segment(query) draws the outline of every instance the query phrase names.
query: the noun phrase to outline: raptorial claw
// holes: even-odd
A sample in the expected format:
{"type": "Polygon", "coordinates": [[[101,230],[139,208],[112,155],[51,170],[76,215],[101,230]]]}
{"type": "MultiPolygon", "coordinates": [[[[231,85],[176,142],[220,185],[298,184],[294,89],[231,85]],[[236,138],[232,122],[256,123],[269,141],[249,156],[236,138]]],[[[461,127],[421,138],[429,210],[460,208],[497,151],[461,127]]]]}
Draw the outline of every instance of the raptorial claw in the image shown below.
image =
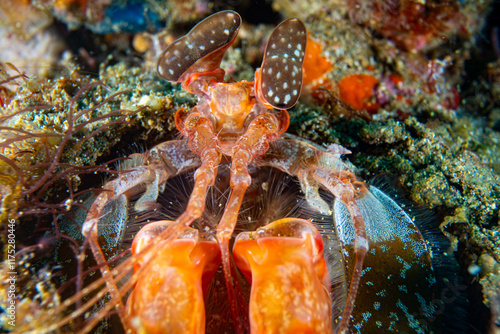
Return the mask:
{"type": "Polygon", "coordinates": [[[285,218],[274,222],[254,232],[241,233],[236,239],[234,246],[233,254],[235,263],[252,285],[250,301],[250,318],[251,332],[255,334],[262,333],[331,333],[331,304],[329,292],[326,287],[330,287],[323,251],[323,243],[320,234],[312,224],[307,220],[295,218],[285,218]]]}
{"type": "MultiPolygon", "coordinates": [[[[205,329],[205,318],[204,295],[213,276],[219,267],[221,260],[219,248],[215,238],[203,240],[196,229],[189,229],[165,248],[158,244],[158,252],[152,252],[146,256],[135,266],[137,270],[143,265],[148,266],[139,279],[127,302],[126,312],[129,328],[134,333],[191,333],[195,334],[204,333],[205,329]]],[[[146,226],[135,236],[132,248],[132,255],[137,254],[167,227],[171,225],[173,221],[160,221],[146,226]]]]}

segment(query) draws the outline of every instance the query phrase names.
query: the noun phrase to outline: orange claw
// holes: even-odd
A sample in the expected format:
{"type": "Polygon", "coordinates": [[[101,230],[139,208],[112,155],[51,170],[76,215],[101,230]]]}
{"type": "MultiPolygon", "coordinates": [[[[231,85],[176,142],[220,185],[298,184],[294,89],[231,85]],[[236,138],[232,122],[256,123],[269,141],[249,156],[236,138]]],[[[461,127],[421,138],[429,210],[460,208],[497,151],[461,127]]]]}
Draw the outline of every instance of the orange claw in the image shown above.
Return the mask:
{"type": "MultiPolygon", "coordinates": [[[[197,230],[190,228],[166,247],[157,246],[158,251],[150,253],[138,262],[135,271],[145,264],[148,266],[138,280],[135,287],[128,300],[126,308],[126,318],[128,322],[128,326],[132,333],[183,333],[205,333],[205,318],[204,295],[213,276],[220,265],[221,259],[219,248],[215,238],[201,241],[197,230]]],[[[160,221],[145,226],[135,237],[132,246],[132,255],[137,254],[161,232],[173,223],[172,221],[160,221]]]]}
{"type": "Polygon", "coordinates": [[[330,287],[323,251],[323,244],[320,234],[308,220],[295,218],[285,218],[274,222],[254,232],[247,232],[239,234],[234,245],[233,254],[235,263],[252,285],[250,301],[250,324],[252,333],[332,333],[331,324],[331,304],[330,295],[326,287],[330,287]]]}

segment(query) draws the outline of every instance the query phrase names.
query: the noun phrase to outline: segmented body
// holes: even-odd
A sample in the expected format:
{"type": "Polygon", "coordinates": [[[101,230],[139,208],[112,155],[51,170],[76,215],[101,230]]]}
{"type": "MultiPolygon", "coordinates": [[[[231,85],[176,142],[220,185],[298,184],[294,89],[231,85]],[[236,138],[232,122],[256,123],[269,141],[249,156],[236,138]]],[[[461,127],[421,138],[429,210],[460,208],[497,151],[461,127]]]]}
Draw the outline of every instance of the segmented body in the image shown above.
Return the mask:
{"type": "MultiPolygon", "coordinates": [[[[441,302],[435,302],[437,287],[429,247],[409,216],[383,192],[356,179],[349,166],[341,160],[339,153],[345,153],[346,149],[323,149],[300,139],[284,135],[289,123],[288,109],[294,106],[299,97],[302,84],[302,65],[307,38],[304,24],[299,19],[289,19],[280,24],[270,36],[261,68],[256,71],[255,82],[226,82],[220,64],[225,51],[236,38],[241,21],[237,12],[225,11],[211,15],[166,49],[159,58],[158,72],[166,80],[182,83],[183,87],[200,98],[198,105],[191,111],[179,110],[176,115],[176,125],[186,139],[159,144],[141,157],[143,162],[106,184],[103,191],[92,204],[82,230],[101,269],[103,279],[87,288],[83,295],[99,288],[99,283],[105,283],[111,299],[106,306],[90,319],[83,331],[89,330],[115,307],[127,332],[184,333],[220,332],[257,333],[412,331],[427,332],[439,327],[436,312],[441,302]],[[120,235],[130,221],[129,202],[133,195],[141,195],[133,204],[134,216],[144,215],[155,222],[145,224],[133,240],[131,257],[113,269],[109,267],[99,240],[103,226],[113,224],[120,235]],[[176,214],[158,207],[168,207],[162,197],[174,197],[179,188],[169,188],[169,179],[192,174],[193,183],[186,200],[176,214]],[[268,194],[262,178],[273,169],[294,181],[279,181],[281,191],[273,191],[274,198],[268,194]],[[290,210],[274,210],[272,203],[285,203],[299,203],[290,210]],[[216,201],[220,211],[210,216],[210,201],[216,201]],[[393,296],[388,286],[397,287],[402,295],[393,296]],[[226,195],[214,197],[213,188],[226,195]],[[228,303],[218,307],[221,298],[228,303]],[[223,319],[229,309],[232,317],[223,319]],[[134,270],[128,280],[121,279],[134,270]],[[285,192],[287,200],[280,200],[285,192]]],[[[98,295],[61,323],[82,314],[98,295]]],[[[77,295],[67,302],[77,302],[83,296],[77,295]]]]}

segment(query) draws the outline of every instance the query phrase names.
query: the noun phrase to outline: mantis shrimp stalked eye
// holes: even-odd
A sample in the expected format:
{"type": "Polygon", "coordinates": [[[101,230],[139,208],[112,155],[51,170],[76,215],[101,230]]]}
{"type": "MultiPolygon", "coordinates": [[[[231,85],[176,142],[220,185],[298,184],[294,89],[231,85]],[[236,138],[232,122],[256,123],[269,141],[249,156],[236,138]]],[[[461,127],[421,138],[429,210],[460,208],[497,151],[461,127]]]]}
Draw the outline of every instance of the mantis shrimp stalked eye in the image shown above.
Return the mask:
{"type": "Polygon", "coordinates": [[[304,25],[299,19],[288,19],[277,26],[270,36],[267,44],[261,69],[257,75],[256,85],[258,90],[262,95],[258,97],[264,102],[277,109],[289,109],[295,105],[299,98],[302,86],[302,66],[304,59],[307,40],[307,33],[304,25]]]}
{"type": "MultiPolygon", "coordinates": [[[[110,301],[89,320],[81,331],[88,332],[115,307],[127,333],[223,333],[326,333],[407,331],[423,332],[446,331],[437,311],[445,308],[441,301],[433,302],[444,280],[435,274],[435,268],[449,263],[443,260],[435,266],[433,261],[442,251],[440,247],[427,242],[408,214],[382,191],[357,179],[350,166],[339,155],[351,152],[341,147],[327,149],[285,133],[289,124],[288,110],[296,104],[300,95],[307,37],[305,25],[297,18],[288,19],[276,27],[269,38],[261,67],[255,71],[255,82],[224,80],[224,71],[220,67],[222,57],[237,35],[242,18],[234,11],[223,11],[206,18],[165,50],[158,59],[158,72],[165,80],[181,83],[183,88],[199,97],[199,103],[190,110],[178,109],[174,122],[184,138],[162,143],[141,155],[140,163],[106,183],[90,208],[82,228],[101,271],[102,278],[64,303],[68,306],[93,293],[103,283],[106,287],[74,312],[73,318],[82,314],[107,291],[110,301]],[[145,216],[141,231],[135,235],[130,257],[111,269],[99,240],[109,224],[125,224],[145,216]],[[291,195],[292,210],[282,210],[279,198],[284,191],[291,195]],[[172,185],[176,179],[189,176],[190,187],[172,185]],[[289,181],[276,184],[275,173],[287,176],[289,181]],[[179,200],[183,192],[189,192],[184,200],[179,200]],[[399,289],[400,294],[393,294],[389,289],[399,289]],[[276,197],[266,193],[272,188],[276,197]]],[[[46,329],[53,330],[69,319],[64,319],[46,329]]]]}
{"type": "Polygon", "coordinates": [[[237,13],[230,11],[224,11],[212,15],[210,20],[204,20],[194,27],[188,34],[177,40],[165,49],[160,56],[158,62],[158,72],[163,79],[167,80],[177,82],[186,71],[197,62],[204,65],[197,70],[201,72],[207,72],[215,70],[218,66],[226,50],[232,43],[236,37],[241,23],[241,18],[237,13]],[[219,62],[214,62],[213,68],[207,68],[203,66],[208,62],[201,60],[206,56],[213,58],[215,51],[219,59],[219,62]]]}

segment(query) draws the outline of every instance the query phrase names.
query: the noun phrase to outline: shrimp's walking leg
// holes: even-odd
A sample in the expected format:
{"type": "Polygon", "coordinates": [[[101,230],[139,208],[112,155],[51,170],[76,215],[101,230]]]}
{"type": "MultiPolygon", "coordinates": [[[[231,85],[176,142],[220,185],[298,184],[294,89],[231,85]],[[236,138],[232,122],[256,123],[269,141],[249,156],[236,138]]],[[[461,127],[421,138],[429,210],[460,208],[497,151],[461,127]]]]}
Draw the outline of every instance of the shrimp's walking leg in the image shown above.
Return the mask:
{"type": "Polygon", "coordinates": [[[335,172],[319,167],[309,172],[312,178],[327,189],[346,206],[352,219],[353,223],[355,239],[354,243],[355,261],[345,307],[344,308],[338,332],[343,334],[347,331],[352,311],[353,310],[363,268],[364,259],[369,247],[365,225],[361,212],[356,202],[356,193],[355,185],[360,183],[356,182],[354,175],[348,172],[335,172]]]}
{"type": "Polygon", "coordinates": [[[233,254],[235,263],[252,285],[250,301],[250,315],[251,333],[255,334],[264,333],[332,333],[331,320],[331,302],[328,288],[330,284],[325,259],[323,255],[323,242],[319,231],[307,220],[296,218],[284,218],[263,227],[254,232],[245,232],[238,235],[234,245],[233,254]]]}
{"type": "Polygon", "coordinates": [[[233,284],[239,284],[232,278],[229,247],[229,240],[233,233],[237,220],[241,204],[246,190],[251,182],[251,178],[248,172],[248,166],[254,158],[266,152],[269,147],[269,141],[278,139],[279,122],[275,116],[271,114],[265,114],[252,121],[244,135],[239,138],[234,146],[232,160],[230,186],[232,191],[224,213],[218,226],[217,236],[220,246],[224,274],[228,292],[231,309],[237,332],[242,332],[244,319],[249,315],[241,314],[237,304],[237,298],[233,284]]]}
{"type": "Polygon", "coordinates": [[[125,193],[143,184],[151,185],[145,195],[149,197],[153,196],[157,192],[158,184],[167,178],[166,172],[153,166],[137,167],[129,172],[122,174],[116,179],[107,183],[91,207],[82,228],[82,234],[86,237],[89,242],[90,247],[96,261],[99,266],[107,287],[115,304],[121,319],[123,323],[122,311],[124,306],[117,286],[109,267],[106,263],[106,259],[102,250],[98,242],[98,222],[105,216],[111,215],[111,218],[105,217],[107,221],[119,220],[120,216],[127,215],[126,205],[127,201],[125,193]],[[106,213],[106,206],[114,202],[122,204],[119,208],[112,211],[108,209],[106,213]]]}

